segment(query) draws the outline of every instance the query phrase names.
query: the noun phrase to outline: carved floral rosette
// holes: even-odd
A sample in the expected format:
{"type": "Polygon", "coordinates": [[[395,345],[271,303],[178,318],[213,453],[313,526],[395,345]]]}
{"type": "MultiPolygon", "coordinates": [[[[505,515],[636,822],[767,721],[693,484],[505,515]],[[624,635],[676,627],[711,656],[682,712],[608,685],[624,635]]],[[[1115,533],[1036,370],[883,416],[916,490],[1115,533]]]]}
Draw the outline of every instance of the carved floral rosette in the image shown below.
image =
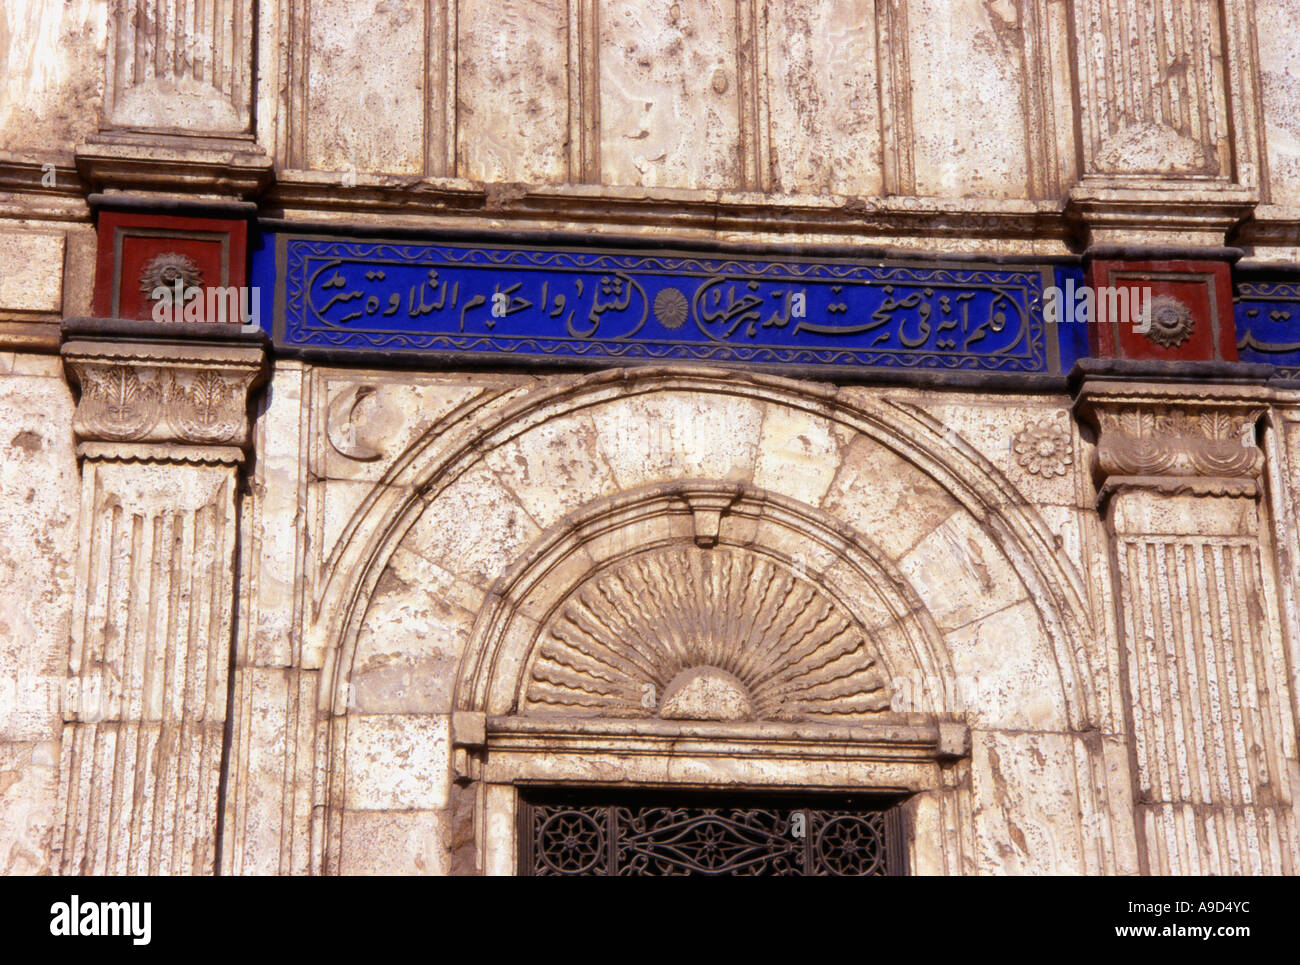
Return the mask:
{"type": "Polygon", "coordinates": [[[180,345],[170,344],[74,341],[65,344],[63,353],[72,381],[80,386],[81,394],[72,425],[82,454],[124,444],[147,444],[148,454],[228,462],[242,460],[242,451],[249,444],[248,392],[264,371],[261,347],[229,344],[180,345]]]}

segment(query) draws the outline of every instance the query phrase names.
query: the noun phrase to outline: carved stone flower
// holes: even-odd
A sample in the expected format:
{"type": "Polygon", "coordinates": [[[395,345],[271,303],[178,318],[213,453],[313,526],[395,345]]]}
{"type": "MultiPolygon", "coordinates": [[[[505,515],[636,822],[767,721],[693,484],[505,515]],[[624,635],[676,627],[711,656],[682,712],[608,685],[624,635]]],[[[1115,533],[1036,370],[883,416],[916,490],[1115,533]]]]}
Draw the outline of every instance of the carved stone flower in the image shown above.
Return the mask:
{"type": "Polygon", "coordinates": [[[689,311],[689,306],[683,293],[676,288],[669,287],[660,291],[654,301],[654,310],[656,318],[667,328],[671,330],[677,329],[686,321],[689,311]]]}
{"type": "Polygon", "coordinates": [[[184,288],[202,285],[202,274],[196,262],[188,256],[179,253],[169,252],[157,255],[146,264],[140,279],[140,289],[149,299],[153,299],[155,290],[161,287],[171,292],[179,279],[184,288]]]}
{"type": "Polygon", "coordinates": [[[1031,475],[1049,477],[1066,474],[1073,459],[1070,436],[1062,426],[1050,420],[1045,420],[1027,426],[1016,435],[1013,446],[1017,461],[1022,468],[1031,475]]]}
{"type": "Polygon", "coordinates": [[[1191,311],[1184,303],[1171,296],[1158,296],[1151,299],[1150,312],[1150,326],[1146,334],[1149,339],[1162,347],[1173,348],[1188,340],[1193,332],[1195,321],[1191,311]]]}

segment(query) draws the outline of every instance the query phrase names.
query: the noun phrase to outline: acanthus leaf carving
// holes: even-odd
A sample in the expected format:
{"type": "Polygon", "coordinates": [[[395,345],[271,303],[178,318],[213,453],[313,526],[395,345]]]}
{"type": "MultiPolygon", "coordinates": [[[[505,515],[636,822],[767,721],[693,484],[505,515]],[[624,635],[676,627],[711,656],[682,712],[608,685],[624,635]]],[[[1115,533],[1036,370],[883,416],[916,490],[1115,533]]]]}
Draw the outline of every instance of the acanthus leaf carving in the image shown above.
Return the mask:
{"type": "Polygon", "coordinates": [[[1099,430],[1094,468],[1099,482],[1114,477],[1143,478],[1162,486],[1183,486],[1190,480],[1238,480],[1252,486],[1263,470],[1264,454],[1257,442],[1255,428],[1264,411],[1262,401],[1250,397],[1249,391],[1236,399],[1223,392],[1189,386],[1170,386],[1139,390],[1124,382],[1113,386],[1097,383],[1084,386],[1081,393],[1082,413],[1091,418],[1099,430]]]}
{"type": "Polygon", "coordinates": [[[160,394],[152,381],[142,381],[136,367],[124,365],[96,366],[78,363],[75,367],[82,386],[82,398],[77,410],[74,425],[79,434],[90,435],[112,441],[134,441],[146,438],[157,423],[161,415],[160,394]]]}
{"type": "Polygon", "coordinates": [[[244,395],[241,386],[206,368],[194,372],[188,380],[188,387],[182,384],[173,373],[166,391],[167,415],[181,440],[198,443],[226,443],[233,440],[242,427],[244,395]]]}
{"type": "Polygon", "coordinates": [[[128,444],[153,459],[162,446],[220,446],[230,448],[235,455],[248,441],[247,393],[262,372],[263,359],[261,346],[165,344],[71,341],[62,350],[73,380],[82,387],[73,425],[79,443],[83,446],[128,444]]]}
{"type": "Polygon", "coordinates": [[[1237,476],[1256,476],[1262,468],[1264,453],[1254,444],[1252,428],[1259,414],[1231,414],[1222,410],[1196,411],[1183,408],[1158,408],[1143,412],[1138,422],[1138,431],[1104,431],[1098,447],[1098,467],[1106,475],[1237,476]]]}

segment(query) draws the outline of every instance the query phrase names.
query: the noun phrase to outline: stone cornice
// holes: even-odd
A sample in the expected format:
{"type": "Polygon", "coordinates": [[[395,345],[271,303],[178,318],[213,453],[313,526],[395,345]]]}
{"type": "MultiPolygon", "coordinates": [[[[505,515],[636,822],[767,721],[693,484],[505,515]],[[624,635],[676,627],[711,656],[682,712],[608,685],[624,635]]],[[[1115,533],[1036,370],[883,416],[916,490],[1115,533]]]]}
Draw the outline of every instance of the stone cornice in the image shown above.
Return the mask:
{"type": "Polygon", "coordinates": [[[1087,179],[1073,186],[1069,194],[1068,215],[1081,226],[1089,245],[1107,244],[1188,245],[1221,247],[1230,233],[1250,217],[1258,201],[1258,193],[1242,186],[1200,181],[1107,178],[1087,179]]]}
{"type": "Polygon", "coordinates": [[[263,192],[274,178],[273,162],[252,139],[179,136],[116,132],[102,133],[78,146],[76,153],[77,170],[91,192],[125,191],[231,200],[248,200],[263,192]]]}
{"type": "Polygon", "coordinates": [[[70,382],[81,388],[73,423],[80,456],[108,460],[211,462],[241,462],[250,443],[249,392],[266,375],[265,351],[261,340],[202,340],[121,338],[110,335],[100,338],[78,337],[64,343],[61,352],[70,382]]]}
{"type": "MultiPolygon", "coordinates": [[[[84,222],[99,192],[116,192],[150,206],[259,199],[262,216],[304,226],[337,224],[360,228],[372,223],[389,228],[544,231],[578,227],[611,235],[643,233],[696,241],[749,240],[773,243],[887,245],[893,249],[940,249],[950,254],[979,245],[984,254],[1060,255],[1079,250],[1089,231],[1101,238],[1221,246],[1225,231],[1234,243],[1251,246],[1300,245],[1300,209],[1256,204],[1246,189],[1189,182],[1118,185],[1093,180],[1074,186],[1068,200],[962,199],[926,197],[786,196],[750,192],[586,185],[488,184],[461,179],[355,174],[298,170],[276,171],[254,140],[119,133],[98,135],[78,148],[74,166],[63,156],[54,158],[55,185],[43,186],[46,159],[0,152],[0,216],[84,222]]],[[[1267,247],[1250,257],[1268,263],[1267,247]]]]}
{"type": "Polygon", "coordinates": [[[1069,229],[1060,201],[783,195],[748,192],[584,185],[485,184],[461,179],[355,175],[346,186],[335,172],[279,171],[276,182],[261,200],[262,215],[300,227],[340,225],[410,230],[587,231],[608,235],[652,236],[659,240],[709,242],[742,240],[763,243],[871,245],[922,250],[978,243],[983,254],[1069,254],[1069,229]]]}
{"type": "Polygon", "coordinates": [[[90,220],[90,210],[85,197],[85,186],[75,168],[63,156],[46,159],[14,155],[8,152],[0,152],[0,217],[31,220],[80,222],[90,220]]]}

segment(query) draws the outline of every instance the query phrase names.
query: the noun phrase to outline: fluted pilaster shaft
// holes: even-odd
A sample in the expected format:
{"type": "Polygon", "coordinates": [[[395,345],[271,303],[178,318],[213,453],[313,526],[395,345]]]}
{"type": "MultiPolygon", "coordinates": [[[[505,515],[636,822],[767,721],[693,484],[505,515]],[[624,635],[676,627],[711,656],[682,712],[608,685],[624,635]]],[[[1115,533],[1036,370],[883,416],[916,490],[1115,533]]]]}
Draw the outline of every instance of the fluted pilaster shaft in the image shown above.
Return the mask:
{"type": "Polygon", "coordinates": [[[1287,763],[1295,758],[1296,738],[1283,645],[1277,630],[1276,602],[1261,565],[1258,493],[1264,455],[1256,443],[1257,424],[1266,410],[1267,390],[1257,386],[1186,384],[1089,379],[1079,392],[1080,413],[1098,429],[1095,469],[1109,532],[1122,617],[1121,660],[1136,779],[1136,821],[1143,844],[1143,872],[1155,874],[1293,874],[1300,866],[1300,848],[1287,763]]]}
{"type": "Polygon", "coordinates": [[[66,874],[204,874],[214,872],[231,647],[239,471],[248,437],[247,393],[262,371],[262,349],[257,343],[85,340],[65,342],[63,353],[68,373],[82,391],[74,421],[82,467],[81,530],[68,669],[60,796],[64,820],[59,870],[66,874]]]}

